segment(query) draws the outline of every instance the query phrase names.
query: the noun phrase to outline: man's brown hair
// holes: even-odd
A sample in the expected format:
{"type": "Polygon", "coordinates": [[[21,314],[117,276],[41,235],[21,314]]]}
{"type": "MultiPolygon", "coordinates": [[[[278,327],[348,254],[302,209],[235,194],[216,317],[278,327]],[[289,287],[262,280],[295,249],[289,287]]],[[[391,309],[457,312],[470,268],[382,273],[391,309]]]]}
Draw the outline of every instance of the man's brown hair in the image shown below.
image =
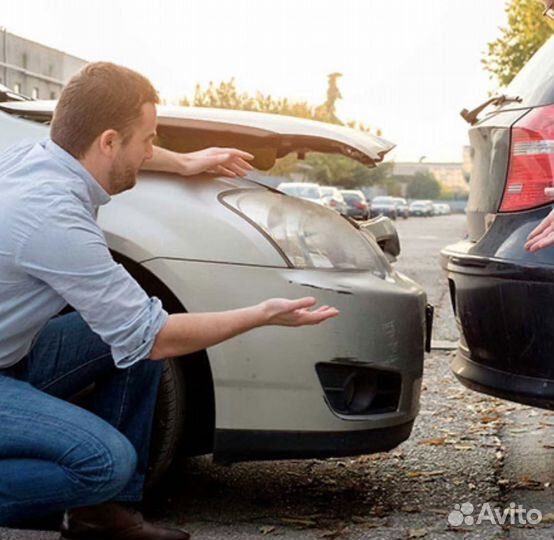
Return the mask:
{"type": "Polygon", "coordinates": [[[71,79],[64,89],[57,104],[51,125],[50,136],[55,143],[77,158],[81,158],[100,134],[109,129],[114,129],[123,135],[124,140],[130,136],[133,124],[140,118],[142,105],[146,103],[158,103],[159,99],[156,91],[148,79],[133,70],[107,62],[89,63],[71,79]]]}

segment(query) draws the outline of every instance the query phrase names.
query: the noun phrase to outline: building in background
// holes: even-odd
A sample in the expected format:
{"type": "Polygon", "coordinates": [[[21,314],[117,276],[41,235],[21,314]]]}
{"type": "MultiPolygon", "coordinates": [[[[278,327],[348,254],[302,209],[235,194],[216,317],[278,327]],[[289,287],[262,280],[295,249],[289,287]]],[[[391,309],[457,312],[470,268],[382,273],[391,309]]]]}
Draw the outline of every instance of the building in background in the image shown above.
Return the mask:
{"type": "Polygon", "coordinates": [[[457,194],[466,194],[470,191],[468,183],[469,175],[467,168],[470,163],[465,163],[466,157],[464,152],[464,163],[448,162],[394,162],[393,176],[408,182],[410,177],[414,177],[417,172],[427,172],[431,173],[441,186],[442,191],[457,194]]]}
{"type": "Polygon", "coordinates": [[[18,93],[26,95],[35,99],[57,99],[63,87],[67,82],[87,61],[10,33],[4,28],[0,27],[0,83],[18,93]]]}

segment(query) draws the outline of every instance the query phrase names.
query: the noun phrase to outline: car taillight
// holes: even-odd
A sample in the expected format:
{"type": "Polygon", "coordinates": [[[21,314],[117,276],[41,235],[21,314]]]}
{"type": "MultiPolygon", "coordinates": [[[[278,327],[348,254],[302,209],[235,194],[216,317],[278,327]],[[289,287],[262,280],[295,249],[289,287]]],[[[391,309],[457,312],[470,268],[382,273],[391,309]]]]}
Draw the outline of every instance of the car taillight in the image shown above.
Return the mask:
{"type": "Polygon", "coordinates": [[[552,198],[546,197],[543,190],[547,187],[554,187],[554,106],[548,106],[533,109],[515,124],[512,129],[511,154],[507,181],[499,211],[506,212],[524,210],[543,205],[552,202],[552,198]]]}

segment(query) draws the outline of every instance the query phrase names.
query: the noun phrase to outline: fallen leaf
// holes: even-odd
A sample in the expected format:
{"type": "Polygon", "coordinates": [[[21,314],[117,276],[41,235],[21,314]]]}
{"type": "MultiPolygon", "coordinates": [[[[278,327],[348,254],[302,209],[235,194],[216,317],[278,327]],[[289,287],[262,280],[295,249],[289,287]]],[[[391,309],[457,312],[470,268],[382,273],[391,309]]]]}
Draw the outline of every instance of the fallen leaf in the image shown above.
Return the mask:
{"type": "Polygon", "coordinates": [[[275,527],[273,526],[262,526],[264,527],[260,527],[259,531],[262,535],[266,535],[270,534],[275,531],[275,527]]]}
{"type": "Polygon", "coordinates": [[[423,445],[436,446],[442,446],[446,444],[446,438],[432,438],[428,439],[422,440],[417,444],[423,445]]]}
{"type": "Polygon", "coordinates": [[[543,524],[550,524],[554,523],[554,514],[550,513],[545,513],[547,514],[543,514],[541,522],[543,524]]]}
{"type": "Polygon", "coordinates": [[[542,490],[544,489],[544,485],[542,482],[528,478],[529,477],[524,477],[513,485],[514,489],[542,490]]]}
{"type": "Polygon", "coordinates": [[[408,538],[421,538],[426,536],[428,532],[428,528],[420,528],[416,529],[410,529],[409,532],[408,538]]]}
{"type": "Polygon", "coordinates": [[[410,471],[405,474],[409,478],[428,477],[432,477],[441,476],[445,474],[445,470],[437,470],[433,471],[410,471]]]}
{"type": "Polygon", "coordinates": [[[463,445],[457,444],[459,445],[454,445],[454,448],[457,450],[470,451],[475,449],[475,446],[473,445],[463,445]]]}

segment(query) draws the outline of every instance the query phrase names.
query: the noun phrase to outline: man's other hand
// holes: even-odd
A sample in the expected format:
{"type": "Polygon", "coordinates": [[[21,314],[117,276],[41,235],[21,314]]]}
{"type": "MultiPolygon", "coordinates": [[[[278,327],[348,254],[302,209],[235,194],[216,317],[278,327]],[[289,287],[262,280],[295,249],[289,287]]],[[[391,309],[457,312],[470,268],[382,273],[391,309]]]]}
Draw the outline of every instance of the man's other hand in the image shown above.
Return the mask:
{"type": "MultiPolygon", "coordinates": [[[[530,233],[524,246],[527,251],[534,252],[554,245],[554,211],[553,209],[545,219],[530,233]]],[[[544,192],[546,196],[554,198],[554,188],[545,188],[544,192]]]]}

